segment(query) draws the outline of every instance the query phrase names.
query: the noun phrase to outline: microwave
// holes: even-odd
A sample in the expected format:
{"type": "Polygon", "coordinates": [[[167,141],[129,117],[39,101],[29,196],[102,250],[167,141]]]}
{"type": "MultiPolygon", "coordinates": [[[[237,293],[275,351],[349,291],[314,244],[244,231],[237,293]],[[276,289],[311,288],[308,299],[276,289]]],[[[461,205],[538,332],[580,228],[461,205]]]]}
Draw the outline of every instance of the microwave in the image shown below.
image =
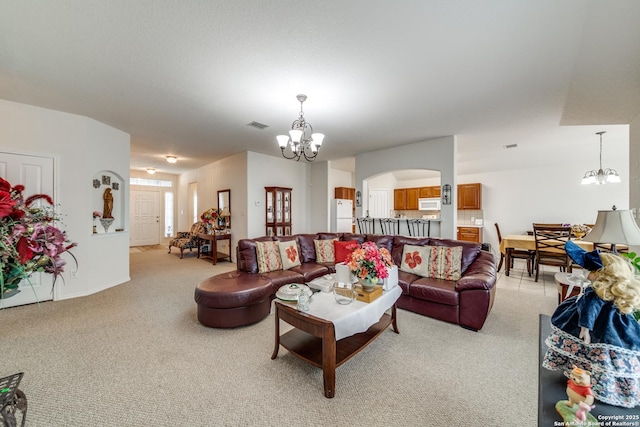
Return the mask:
{"type": "Polygon", "coordinates": [[[425,211],[437,210],[437,211],[441,210],[441,199],[439,198],[419,198],[418,201],[418,210],[425,211]]]}

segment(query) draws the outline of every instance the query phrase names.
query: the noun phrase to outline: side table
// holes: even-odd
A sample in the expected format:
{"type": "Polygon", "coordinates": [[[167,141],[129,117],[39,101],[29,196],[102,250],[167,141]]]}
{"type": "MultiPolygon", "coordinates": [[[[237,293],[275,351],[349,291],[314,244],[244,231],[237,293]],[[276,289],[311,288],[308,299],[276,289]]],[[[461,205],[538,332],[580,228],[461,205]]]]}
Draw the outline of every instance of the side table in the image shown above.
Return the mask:
{"type": "Polygon", "coordinates": [[[0,414],[4,420],[4,424],[8,427],[13,427],[17,426],[16,421],[16,411],[18,410],[22,412],[22,419],[21,426],[25,425],[27,406],[27,401],[26,396],[18,387],[24,373],[18,373],[0,379],[0,414]]]}
{"type": "Polygon", "coordinates": [[[213,265],[217,264],[218,260],[227,259],[231,262],[231,233],[219,234],[211,234],[199,233],[198,235],[197,254],[198,259],[202,256],[211,257],[213,265]],[[223,241],[227,240],[229,244],[229,254],[218,252],[218,241],[223,241]],[[203,242],[210,242],[211,247],[210,252],[204,253],[200,250],[203,242]]]}

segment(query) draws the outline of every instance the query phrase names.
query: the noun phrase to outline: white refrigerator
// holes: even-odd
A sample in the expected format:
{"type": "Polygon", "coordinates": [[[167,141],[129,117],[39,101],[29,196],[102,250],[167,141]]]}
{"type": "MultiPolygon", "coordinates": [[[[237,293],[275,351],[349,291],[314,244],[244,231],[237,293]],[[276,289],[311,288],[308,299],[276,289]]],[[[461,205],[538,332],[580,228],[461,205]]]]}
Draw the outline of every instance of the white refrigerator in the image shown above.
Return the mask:
{"type": "Polygon", "coordinates": [[[345,199],[331,199],[331,206],[330,229],[331,232],[352,232],[353,214],[353,205],[351,200],[345,199]]]}

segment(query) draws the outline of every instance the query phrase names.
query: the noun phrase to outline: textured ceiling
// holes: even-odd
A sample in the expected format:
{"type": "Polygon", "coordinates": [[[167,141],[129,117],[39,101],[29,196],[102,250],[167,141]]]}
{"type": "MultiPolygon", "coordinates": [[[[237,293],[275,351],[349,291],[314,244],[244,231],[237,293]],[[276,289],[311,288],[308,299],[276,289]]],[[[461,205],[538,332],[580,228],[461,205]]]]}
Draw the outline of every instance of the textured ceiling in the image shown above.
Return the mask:
{"type": "Polygon", "coordinates": [[[179,173],[246,150],[279,156],[275,136],[286,131],[299,112],[298,92],[310,97],[304,105],[306,119],[326,137],[320,160],[346,159],[358,153],[455,134],[459,142],[458,173],[474,173],[479,163],[505,168],[520,149],[533,162],[550,147],[594,144],[594,132],[609,125],[628,123],[640,113],[640,28],[635,21],[640,14],[639,0],[586,1],[582,0],[395,1],[379,0],[337,1],[215,1],[209,0],[103,1],[73,0],[45,1],[0,0],[0,98],[87,116],[131,134],[131,169],[154,167],[163,172],[179,173]],[[504,145],[518,143],[516,154],[505,155],[504,145]],[[253,120],[270,126],[261,131],[246,125],[253,120]],[[163,161],[168,153],[180,158],[174,166],[163,161]],[[560,125],[598,125],[577,128],[560,125]]]}

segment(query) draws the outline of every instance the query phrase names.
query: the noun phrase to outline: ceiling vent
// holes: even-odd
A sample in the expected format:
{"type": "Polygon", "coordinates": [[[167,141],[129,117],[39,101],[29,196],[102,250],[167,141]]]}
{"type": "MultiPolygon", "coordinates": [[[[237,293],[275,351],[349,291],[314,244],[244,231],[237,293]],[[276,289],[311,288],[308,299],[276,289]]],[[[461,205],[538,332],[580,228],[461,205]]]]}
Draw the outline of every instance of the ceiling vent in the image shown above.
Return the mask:
{"type": "Polygon", "coordinates": [[[270,126],[267,125],[256,121],[253,121],[249,123],[246,125],[252,127],[262,130],[266,128],[270,126]]]}
{"type": "Polygon", "coordinates": [[[502,146],[506,149],[508,149],[517,148],[518,144],[510,144],[502,146]]]}

